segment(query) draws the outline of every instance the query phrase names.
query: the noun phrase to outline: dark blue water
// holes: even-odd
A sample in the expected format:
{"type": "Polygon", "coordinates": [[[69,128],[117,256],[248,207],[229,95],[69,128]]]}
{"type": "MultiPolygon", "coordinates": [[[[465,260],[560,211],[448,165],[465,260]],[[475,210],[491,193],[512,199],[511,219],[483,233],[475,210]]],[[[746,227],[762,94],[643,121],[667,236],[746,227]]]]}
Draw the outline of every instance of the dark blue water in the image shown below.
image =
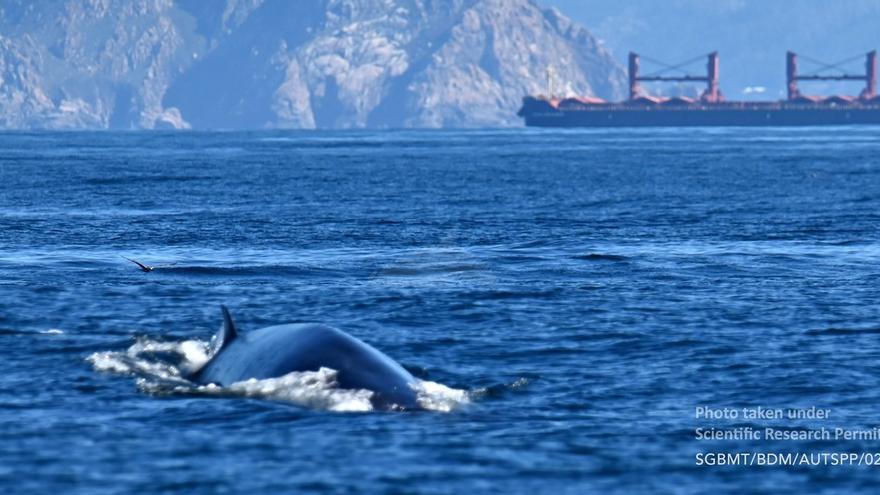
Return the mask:
{"type": "Polygon", "coordinates": [[[786,490],[875,492],[877,466],[699,466],[694,457],[700,452],[878,452],[880,441],[696,441],[697,427],[868,428],[880,425],[880,128],[823,129],[398,132],[132,133],[21,133],[0,135],[0,483],[5,493],[623,493],[786,490]],[[343,329],[391,355],[423,380],[468,393],[439,410],[416,413],[335,411],[325,403],[282,400],[276,395],[210,393],[163,384],[154,367],[173,367],[170,355],[184,344],[204,343],[220,324],[219,304],[229,305],[243,331],[284,322],[320,321],[343,329]],[[702,420],[694,417],[697,408],[829,408],[829,420],[702,420]],[[119,255],[165,266],[145,274],[119,255]]]}

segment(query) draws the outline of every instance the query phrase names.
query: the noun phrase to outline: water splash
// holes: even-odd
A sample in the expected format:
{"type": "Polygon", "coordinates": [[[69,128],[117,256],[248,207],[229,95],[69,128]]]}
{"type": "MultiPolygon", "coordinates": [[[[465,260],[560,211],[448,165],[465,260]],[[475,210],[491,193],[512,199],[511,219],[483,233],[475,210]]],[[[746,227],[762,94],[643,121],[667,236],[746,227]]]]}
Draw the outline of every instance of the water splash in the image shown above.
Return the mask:
{"type": "Polygon", "coordinates": [[[436,382],[419,380],[417,387],[417,400],[420,406],[428,410],[444,412],[449,412],[469,402],[470,400],[469,393],[465,390],[452,388],[436,382]]]}
{"type": "MultiPolygon", "coordinates": [[[[123,375],[134,375],[139,390],[154,395],[177,395],[237,398],[247,397],[289,402],[307,408],[340,412],[373,411],[372,391],[344,389],[338,388],[337,371],[329,368],[321,368],[317,371],[293,372],[280,377],[259,380],[253,379],[234,383],[226,387],[211,384],[200,385],[185,379],[190,373],[200,368],[211,358],[209,342],[196,340],[172,341],[159,341],[141,338],[124,351],[107,351],[94,353],[86,358],[97,371],[123,375]]],[[[426,410],[445,412],[452,411],[470,402],[469,393],[465,390],[451,388],[439,383],[419,380],[416,387],[418,403],[426,410]]]]}

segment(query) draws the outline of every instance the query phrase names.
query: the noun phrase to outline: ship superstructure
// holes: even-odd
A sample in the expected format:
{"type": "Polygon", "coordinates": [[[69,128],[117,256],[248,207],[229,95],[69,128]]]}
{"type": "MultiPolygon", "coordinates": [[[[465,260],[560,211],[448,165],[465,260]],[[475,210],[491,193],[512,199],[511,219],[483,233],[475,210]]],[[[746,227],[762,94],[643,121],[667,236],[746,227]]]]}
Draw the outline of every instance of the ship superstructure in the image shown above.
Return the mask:
{"type": "MultiPolygon", "coordinates": [[[[621,102],[609,102],[593,97],[525,96],[518,115],[523,117],[527,126],[588,127],[644,126],[795,126],[818,125],[880,124],[880,98],[877,94],[877,52],[871,51],[865,55],[865,73],[859,74],[842,72],[831,74],[819,72],[807,74],[798,74],[798,56],[792,52],[786,54],[786,77],[787,99],[778,101],[729,101],[724,98],[720,86],[720,60],[717,52],[708,53],[705,75],[681,74],[668,75],[662,71],[646,74],[641,73],[641,57],[630,52],[628,62],[629,99],[621,102]],[[799,81],[864,81],[864,88],[858,96],[836,95],[824,97],[804,94],[799,90],[799,81]],[[661,83],[666,82],[694,82],[705,83],[705,88],[699,97],[678,96],[668,97],[650,95],[644,89],[642,83],[661,83]]],[[[826,64],[819,69],[839,69],[845,61],[835,64],[826,64]]],[[[666,69],[675,70],[691,61],[676,65],[667,65],[666,69]]]]}

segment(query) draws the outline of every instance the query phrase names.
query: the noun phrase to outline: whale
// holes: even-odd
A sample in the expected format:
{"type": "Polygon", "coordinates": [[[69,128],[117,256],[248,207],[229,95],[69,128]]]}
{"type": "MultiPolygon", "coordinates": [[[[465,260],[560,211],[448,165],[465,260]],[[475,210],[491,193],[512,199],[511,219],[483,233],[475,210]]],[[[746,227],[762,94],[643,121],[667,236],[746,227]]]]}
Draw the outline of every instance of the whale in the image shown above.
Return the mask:
{"type": "Polygon", "coordinates": [[[337,386],[342,389],[365,390],[372,392],[370,400],[374,408],[388,410],[420,410],[417,391],[419,381],[392,358],[366,343],[336,328],[321,324],[284,324],[243,332],[238,331],[228,307],[222,305],[223,325],[212,339],[209,349],[210,359],[186,378],[200,385],[214,384],[226,387],[234,383],[254,379],[278,378],[292,372],[318,371],[322,368],[335,369],[337,386]]]}

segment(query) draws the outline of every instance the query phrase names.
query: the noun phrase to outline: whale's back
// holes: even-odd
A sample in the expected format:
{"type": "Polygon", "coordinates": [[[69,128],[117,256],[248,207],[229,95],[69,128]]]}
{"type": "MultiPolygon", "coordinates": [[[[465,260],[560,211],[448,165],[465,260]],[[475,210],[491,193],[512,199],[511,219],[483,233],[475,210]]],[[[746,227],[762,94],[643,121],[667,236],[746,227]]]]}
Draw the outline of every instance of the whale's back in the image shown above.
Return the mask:
{"type": "Polygon", "coordinates": [[[198,383],[213,383],[225,386],[252,378],[257,379],[276,378],[292,372],[316,371],[323,367],[337,370],[338,387],[348,389],[366,389],[374,392],[374,402],[384,408],[394,404],[407,409],[418,408],[414,388],[416,379],[395,361],[371,346],[335,328],[317,324],[290,324],[263,328],[252,332],[234,333],[230,341],[223,343],[211,360],[191,378],[198,383]]]}

